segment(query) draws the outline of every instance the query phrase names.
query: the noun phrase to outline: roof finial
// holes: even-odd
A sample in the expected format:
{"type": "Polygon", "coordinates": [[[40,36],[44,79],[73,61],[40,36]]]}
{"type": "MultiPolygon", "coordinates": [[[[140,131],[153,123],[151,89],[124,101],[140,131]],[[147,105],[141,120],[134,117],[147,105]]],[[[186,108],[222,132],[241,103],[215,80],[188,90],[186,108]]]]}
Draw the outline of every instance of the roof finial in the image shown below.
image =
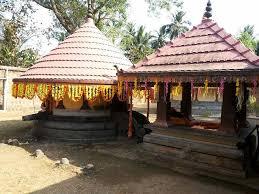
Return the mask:
{"type": "Polygon", "coordinates": [[[212,12],[211,14],[212,9],[210,0],[208,0],[207,7],[206,6],[206,11],[203,16],[204,19],[208,19],[212,17],[212,12]]]}
{"type": "Polygon", "coordinates": [[[89,23],[94,23],[93,20],[93,12],[92,7],[90,1],[91,0],[88,1],[87,14],[86,21],[89,23]]]}

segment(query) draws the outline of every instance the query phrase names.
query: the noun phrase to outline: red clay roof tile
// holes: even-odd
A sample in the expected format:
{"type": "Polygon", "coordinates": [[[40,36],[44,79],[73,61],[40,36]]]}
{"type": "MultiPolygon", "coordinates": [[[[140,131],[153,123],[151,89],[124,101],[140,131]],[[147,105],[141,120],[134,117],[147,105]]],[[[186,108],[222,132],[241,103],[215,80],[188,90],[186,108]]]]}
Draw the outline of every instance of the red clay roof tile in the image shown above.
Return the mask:
{"type": "Polygon", "coordinates": [[[14,82],[19,81],[56,82],[54,83],[64,82],[102,84],[100,83],[109,84],[114,84],[117,79],[116,75],[117,71],[115,65],[120,69],[126,69],[132,66],[131,62],[125,57],[120,49],[116,48],[100,30],[96,27],[90,18],[86,23],[73,34],[68,37],[47,55],[40,59],[30,68],[26,72],[19,77],[21,78],[14,79],[14,82]]]}
{"type": "Polygon", "coordinates": [[[171,41],[171,45],[167,45],[161,48],[155,53],[149,56],[145,59],[136,64],[135,68],[130,68],[123,73],[129,74],[140,73],[166,73],[170,72],[173,73],[208,72],[244,71],[259,72],[259,57],[254,54],[241,43],[228,33],[226,33],[224,29],[219,27],[215,22],[209,19],[204,19],[201,24],[196,26],[191,30],[187,32],[182,36],[171,41]]]}

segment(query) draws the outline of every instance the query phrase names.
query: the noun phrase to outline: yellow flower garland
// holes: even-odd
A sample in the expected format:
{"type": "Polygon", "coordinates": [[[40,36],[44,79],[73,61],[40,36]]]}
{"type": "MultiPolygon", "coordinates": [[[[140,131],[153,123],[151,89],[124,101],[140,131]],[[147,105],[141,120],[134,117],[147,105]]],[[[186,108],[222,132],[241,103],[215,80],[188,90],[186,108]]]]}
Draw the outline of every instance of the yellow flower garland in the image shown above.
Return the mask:
{"type": "Polygon", "coordinates": [[[71,100],[75,102],[79,101],[81,98],[83,94],[83,87],[80,85],[69,85],[68,88],[68,95],[71,100]]]}
{"type": "Polygon", "coordinates": [[[51,85],[47,84],[38,84],[37,89],[37,95],[41,101],[44,101],[47,97],[50,91],[50,89],[51,85]]]}
{"type": "Polygon", "coordinates": [[[51,91],[51,94],[54,100],[57,101],[63,100],[66,94],[68,95],[69,99],[76,102],[80,100],[83,94],[84,94],[86,100],[93,100],[100,96],[107,102],[112,100],[114,96],[117,92],[117,90],[121,92],[121,96],[123,92],[123,83],[121,82],[117,85],[119,85],[119,89],[118,90],[117,86],[109,85],[91,85],[73,84],[66,85],[64,84],[52,84],[54,85],[41,83],[40,84],[32,83],[14,83],[12,86],[12,96],[16,98],[18,97],[23,98],[32,99],[36,94],[42,102],[43,101],[44,101],[50,93],[51,91]]]}
{"type": "Polygon", "coordinates": [[[17,86],[17,97],[23,98],[24,97],[25,89],[25,84],[23,83],[19,83],[17,86]]]}
{"type": "Polygon", "coordinates": [[[172,88],[172,95],[176,97],[180,96],[182,93],[182,87],[180,82],[179,81],[178,86],[172,88]]]}
{"type": "Polygon", "coordinates": [[[52,96],[55,101],[59,101],[64,99],[65,93],[65,85],[61,84],[54,84],[56,85],[52,85],[52,96]]]}
{"type": "Polygon", "coordinates": [[[17,88],[17,84],[13,84],[12,87],[12,96],[16,98],[17,98],[18,93],[17,88]]]}
{"type": "Polygon", "coordinates": [[[35,85],[30,83],[31,84],[26,84],[25,88],[25,92],[24,97],[28,99],[33,99],[33,98],[35,95],[35,85]]]}

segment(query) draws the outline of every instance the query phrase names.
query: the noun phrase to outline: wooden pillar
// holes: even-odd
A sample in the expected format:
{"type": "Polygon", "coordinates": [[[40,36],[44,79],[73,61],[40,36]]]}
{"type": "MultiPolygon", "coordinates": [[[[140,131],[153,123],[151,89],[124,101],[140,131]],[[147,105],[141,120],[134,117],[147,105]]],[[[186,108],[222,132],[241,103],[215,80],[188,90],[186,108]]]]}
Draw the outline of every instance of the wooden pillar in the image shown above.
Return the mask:
{"type": "Polygon", "coordinates": [[[248,92],[246,83],[243,82],[241,85],[242,89],[241,91],[242,91],[243,100],[241,109],[242,110],[238,111],[237,116],[238,124],[238,128],[243,128],[247,127],[247,102],[249,95],[249,90],[248,92]]]}
{"type": "Polygon", "coordinates": [[[183,83],[182,86],[183,87],[182,94],[181,108],[181,112],[184,116],[186,118],[191,119],[192,117],[192,106],[191,89],[191,83],[187,82],[189,83],[183,83]]]}
{"type": "Polygon", "coordinates": [[[255,93],[256,101],[256,117],[259,117],[259,87],[257,87],[256,90],[256,95],[255,93]]]}
{"type": "Polygon", "coordinates": [[[149,120],[150,106],[150,89],[147,89],[146,93],[147,91],[147,119],[149,120]]]}
{"type": "Polygon", "coordinates": [[[236,98],[235,94],[236,90],[236,84],[234,83],[224,83],[223,101],[222,105],[221,118],[221,123],[220,130],[227,133],[235,135],[233,134],[237,133],[235,132],[236,118],[236,98]]]}
{"type": "Polygon", "coordinates": [[[165,95],[164,93],[165,91],[164,85],[165,85],[164,83],[160,83],[159,86],[159,95],[157,105],[157,118],[154,124],[158,126],[164,127],[168,127],[168,122],[167,124],[168,116],[168,111],[170,104],[170,94],[168,91],[169,95],[169,102],[168,99],[168,95],[167,95],[165,100],[165,95]]]}
{"type": "Polygon", "coordinates": [[[129,101],[130,99],[129,114],[129,122],[128,133],[128,137],[131,138],[133,134],[133,117],[132,113],[133,105],[132,92],[132,88],[130,88],[129,94],[130,92],[130,97],[129,101]]]}

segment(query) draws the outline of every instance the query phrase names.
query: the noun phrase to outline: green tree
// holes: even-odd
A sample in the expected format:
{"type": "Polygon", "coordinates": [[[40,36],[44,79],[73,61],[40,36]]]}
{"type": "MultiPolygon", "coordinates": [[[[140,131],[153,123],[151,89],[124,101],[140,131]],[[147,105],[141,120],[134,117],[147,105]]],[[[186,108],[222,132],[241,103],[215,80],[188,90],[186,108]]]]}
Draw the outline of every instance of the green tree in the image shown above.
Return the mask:
{"type": "Polygon", "coordinates": [[[256,55],[259,56],[259,40],[257,40],[256,51],[256,55]]]}
{"type": "Polygon", "coordinates": [[[246,26],[245,26],[243,30],[240,33],[237,38],[240,42],[241,42],[248,48],[255,52],[256,52],[257,48],[257,42],[254,35],[254,26],[252,25],[248,25],[246,26]]]}
{"type": "Polygon", "coordinates": [[[163,47],[165,45],[167,37],[167,35],[165,31],[165,27],[163,25],[156,34],[153,39],[151,44],[153,49],[157,49],[163,47]]]}
{"type": "Polygon", "coordinates": [[[82,0],[31,0],[39,5],[51,11],[55,16],[54,20],[56,24],[55,27],[59,29],[63,29],[63,31],[59,32],[63,35],[58,35],[56,30],[54,34],[59,38],[62,37],[61,40],[65,37],[64,36],[72,33],[80,26],[85,22],[86,15],[88,14],[88,10],[90,10],[96,25],[98,28],[108,34],[112,39],[119,34],[119,31],[124,24],[126,20],[126,12],[128,5],[127,0],[87,0],[87,2],[82,0]]]}
{"type": "Polygon", "coordinates": [[[121,44],[122,49],[126,50],[125,51],[125,55],[134,63],[138,63],[137,62],[153,52],[153,50],[151,47],[151,41],[153,37],[150,33],[146,32],[144,26],[140,26],[139,28],[136,28],[135,25],[130,23],[131,24],[128,24],[125,31],[125,35],[122,39],[121,44]]]}
{"type": "Polygon", "coordinates": [[[177,8],[182,8],[183,2],[180,0],[144,0],[148,3],[149,7],[149,12],[158,15],[162,12],[166,11],[170,11],[174,8],[176,7],[177,8]]]}
{"type": "Polygon", "coordinates": [[[10,66],[14,66],[27,67],[33,64],[37,57],[37,52],[32,49],[28,48],[24,46],[30,39],[36,35],[36,29],[32,22],[32,27],[28,27],[28,22],[31,22],[31,15],[34,11],[30,5],[27,1],[20,1],[10,0],[0,4],[0,24],[1,28],[0,33],[2,35],[0,43],[0,65],[10,66]]]}
{"type": "Polygon", "coordinates": [[[183,33],[189,30],[189,28],[190,22],[185,20],[184,21],[184,17],[186,13],[180,10],[179,10],[174,14],[172,16],[172,22],[161,27],[165,29],[165,32],[170,39],[172,39],[178,37],[183,33]]]}
{"type": "Polygon", "coordinates": [[[35,61],[37,57],[37,53],[34,50],[30,49],[21,49],[21,40],[18,35],[18,32],[20,27],[20,23],[14,20],[9,20],[11,21],[6,21],[3,25],[3,38],[0,45],[0,65],[9,66],[24,67],[28,67],[32,65],[35,61]]]}
{"type": "MultiPolygon", "coordinates": [[[[65,0],[30,0],[54,13],[56,23],[53,34],[55,38],[59,40],[63,40],[65,36],[74,32],[78,27],[84,23],[88,10],[91,10],[96,26],[114,40],[122,35],[123,29],[127,23],[127,9],[129,5],[129,0],[65,0]],[[56,29],[62,29],[61,32],[56,29]]],[[[164,10],[169,11],[175,6],[181,6],[182,3],[178,0],[145,0],[149,5],[149,9],[150,13],[160,13],[161,9],[166,9],[164,10]]]]}

